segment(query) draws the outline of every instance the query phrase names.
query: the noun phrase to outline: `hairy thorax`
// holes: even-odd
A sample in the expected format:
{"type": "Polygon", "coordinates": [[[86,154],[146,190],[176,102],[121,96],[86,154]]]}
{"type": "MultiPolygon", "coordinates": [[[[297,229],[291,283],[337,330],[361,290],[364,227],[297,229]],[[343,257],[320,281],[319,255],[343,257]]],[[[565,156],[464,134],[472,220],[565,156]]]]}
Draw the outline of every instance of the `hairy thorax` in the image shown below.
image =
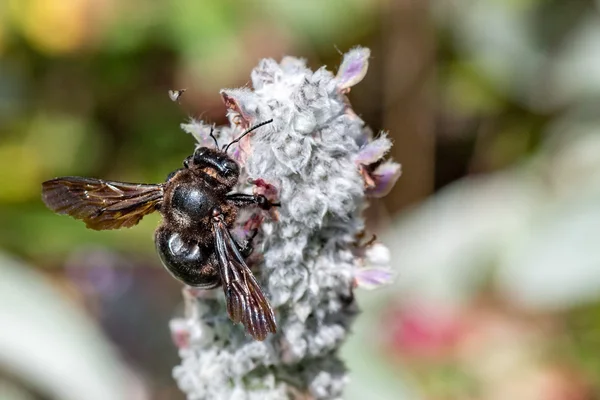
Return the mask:
{"type": "Polygon", "coordinates": [[[237,209],[229,205],[225,197],[226,192],[214,185],[210,177],[204,176],[187,169],[181,169],[165,184],[165,193],[161,211],[163,218],[163,224],[181,233],[184,238],[199,242],[207,242],[213,231],[213,209],[224,215],[227,225],[232,226],[237,216],[237,209]]]}

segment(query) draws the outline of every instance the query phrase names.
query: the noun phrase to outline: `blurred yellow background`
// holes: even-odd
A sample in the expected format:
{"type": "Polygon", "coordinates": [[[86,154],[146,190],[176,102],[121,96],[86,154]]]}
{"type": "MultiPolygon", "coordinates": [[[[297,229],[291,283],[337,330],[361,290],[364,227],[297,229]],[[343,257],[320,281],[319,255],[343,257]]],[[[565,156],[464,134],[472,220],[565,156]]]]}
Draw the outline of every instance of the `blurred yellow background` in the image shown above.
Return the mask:
{"type": "Polygon", "coordinates": [[[586,400],[598,398],[600,379],[600,195],[600,0],[518,0],[253,0],[5,0],[0,2],[0,399],[137,400],[183,399],[169,373],[179,358],[168,334],[169,317],[181,311],[179,285],[160,267],[151,236],[159,216],[146,217],[137,228],[111,232],[89,231],[79,222],[53,214],[40,203],[40,182],[58,175],[80,175],[135,182],[160,182],[193,151],[194,139],[179,129],[179,124],[194,116],[223,125],[226,115],[218,90],[248,84],[250,71],[260,58],[292,55],[306,58],[313,69],[325,64],[335,71],[341,60],[340,52],[358,44],[372,49],[369,74],[350,94],[355,110],[375,130],[388,130],[395,144],[391,155],[403,165],[403,175],[393,191],[368,209],[369,226],[392,248],[396,283],[381,290],[356,294],[364,312],[343,352],[352,373],[346,399],[586,400]],[[168,89],[188,88],[180,106],[170,101],[168,89]]]}

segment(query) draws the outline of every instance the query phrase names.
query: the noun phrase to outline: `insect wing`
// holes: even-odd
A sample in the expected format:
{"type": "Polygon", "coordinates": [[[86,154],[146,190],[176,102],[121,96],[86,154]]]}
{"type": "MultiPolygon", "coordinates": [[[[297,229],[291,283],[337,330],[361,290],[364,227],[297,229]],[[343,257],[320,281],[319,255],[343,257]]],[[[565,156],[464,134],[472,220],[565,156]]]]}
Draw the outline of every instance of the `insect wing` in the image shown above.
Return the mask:
{"type": "Polygon", "coordinates": [[[257,340],[264,340],[269,332],[276,333],[276,325],[273,311],[256,280],[240,253],[235,242],[223,221],[218,221],[214,223],[215,231],[215,248],[221,268],[221,278],[226,299],[228,315],[234,323],[242,323],[250,335],[257,340]]]}
{"type": "Polygon", "coordinates": [[[138,184],[107,181],[98,179],[77,177],[63,177],[47,181],[42,184],[42,198],[47,207],[60,214],[65,214],[84,221],[88,228],[99,230],[115,229],[134,226],[146,215],[155,211],[159,208],[163,198],[163,185],[138,184]]]}

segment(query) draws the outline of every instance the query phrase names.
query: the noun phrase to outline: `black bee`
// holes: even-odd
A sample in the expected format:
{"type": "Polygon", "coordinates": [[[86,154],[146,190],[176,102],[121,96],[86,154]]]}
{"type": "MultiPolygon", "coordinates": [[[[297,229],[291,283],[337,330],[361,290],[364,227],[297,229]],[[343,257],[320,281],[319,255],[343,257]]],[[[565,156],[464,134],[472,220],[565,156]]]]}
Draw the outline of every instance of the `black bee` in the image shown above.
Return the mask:
{"type": "Polygon", "coordinates": [[[265,210],[280,205],[271,202],[264,196],[230,192],[238,180],[240,172],[238,164],[227,155],[227,149],[249,132],[273,121],[269,120],[249,129],[220,151],[215,137],[216,148],[200,147],[182,163],[184,167],[171,173],[164,184],[137,184],[78,177],[63,177],[50,180],[42,183],[42,198],[47,207],[60,214],[67,214],[77,219],[83,220],[88,228],[99,230],[115,229],[134,226],[147,214],[158,211],[162,214],[162,222],[155,232],[155,242],[157,251],[163,264],[172,275],[189,286],[207,289],[223,286],[229,316],[234,323],[241,322],[252,337],[263,341],[269,332],[275,333],[276,325],[273,310],[244,260],[252,251],[252,235],[242,244],[237,243],[230,233],[240,208],[250,206],[257,206],[265,210]]]}

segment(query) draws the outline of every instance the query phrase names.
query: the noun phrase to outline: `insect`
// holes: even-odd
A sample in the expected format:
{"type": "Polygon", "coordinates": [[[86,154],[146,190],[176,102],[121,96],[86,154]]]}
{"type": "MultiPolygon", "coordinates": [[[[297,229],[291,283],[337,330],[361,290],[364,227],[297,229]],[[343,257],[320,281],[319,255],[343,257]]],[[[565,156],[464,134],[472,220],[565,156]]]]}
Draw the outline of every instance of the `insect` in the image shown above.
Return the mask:
{"type": "Polygon", "coordinates": [[[273,310],[244,259],[252,252],[252,241],[256,231],[242,243],[238,243],[230,233],[240,208],[254,206],[267,210],[280,204],[271,202],[264,196],[230,192],[239,179],[240,167],[227,153],[228,148],[250,132],[273,121],[268,120],[249,129],[221,149],[210,131],[217,148],[201,147],[183,161],[183,167],[171,173],[163,184],[136,184],[81,177],[62,177],[46,181],[42,185],[42,198],[47,207],[59,214],[65,214],[84,221],[88,228],[99,230],[117,229],[134,226],[146,215],[156,211],[161,213],[163,220],[155,232],[155,245],[162,263],[173,276],[189,286],[205,289],[212,289],[222,285],[225,295],[228,315],[234,323],[241,323],[255,340],[264,340],[269,332],[276,333],[276,325],[273,310]]]}
{"type": "Polygon", "coordinates": [[[170,90],[168,91],[169,97],[172,101],[177,102],[178,102],[181,97],[186,91],[188,89],[181,89],[177,90],[170,90]]]}

